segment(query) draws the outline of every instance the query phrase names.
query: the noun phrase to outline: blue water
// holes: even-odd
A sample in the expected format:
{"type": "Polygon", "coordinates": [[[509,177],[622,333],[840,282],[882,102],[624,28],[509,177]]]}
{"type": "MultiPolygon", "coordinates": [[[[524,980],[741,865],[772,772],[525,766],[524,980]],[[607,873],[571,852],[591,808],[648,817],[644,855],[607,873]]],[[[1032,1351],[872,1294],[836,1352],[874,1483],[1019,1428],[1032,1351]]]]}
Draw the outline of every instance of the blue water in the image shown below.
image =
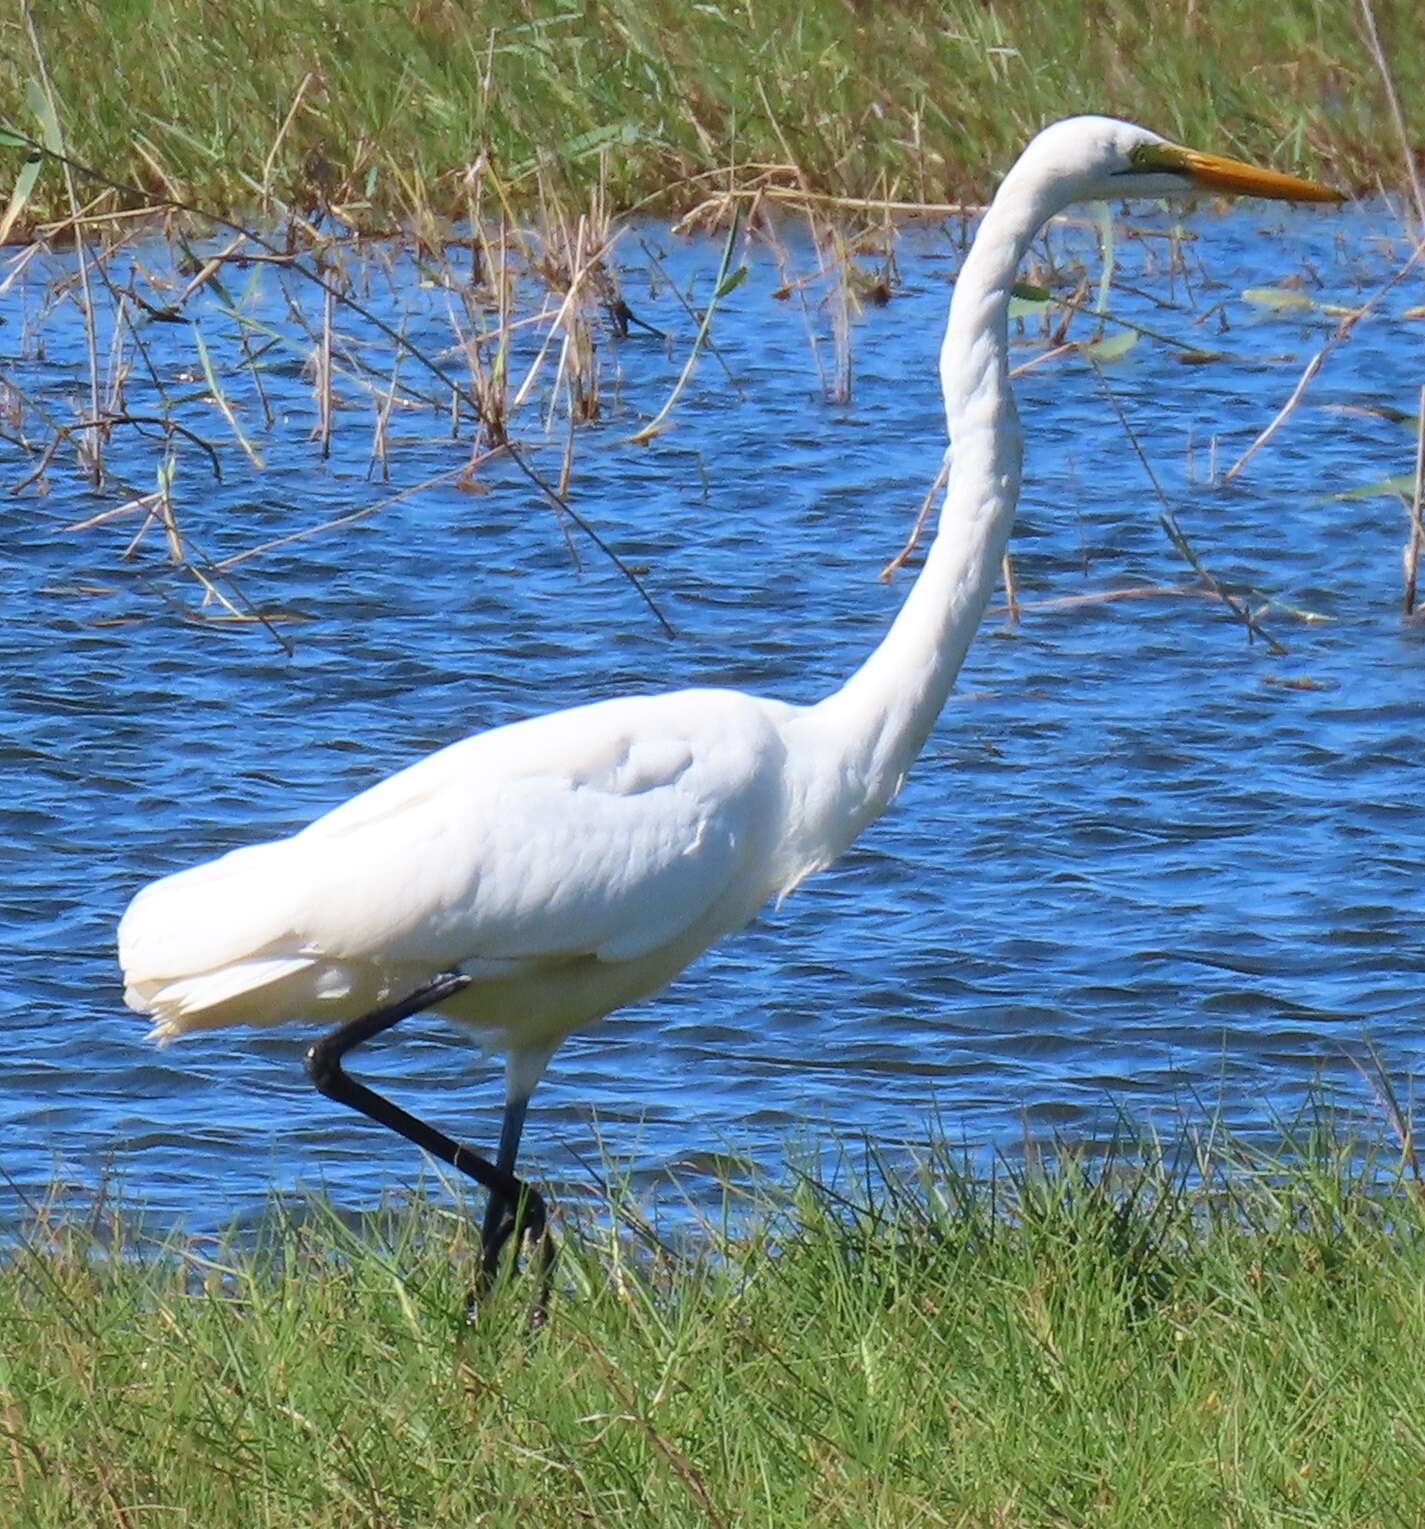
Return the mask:
{"type": "MultiPolygon", "coordinates": [[[[1102,368],[1187,533],[1219,577],[1324,619],[1265,609],[1261,621],[1290,651],[1275,657],[1201,594],[1084,600],[1128,587],[1193,585],[1158,523],[1159,503],[1092,368],[1076,354],[1031,369],[1018,384],[1027,437],[1026,490],[1013,550],[1023,619],[990,614],[952,700],[897,805],[839,865],[704,958],[667,993],[567,1042],[533,1103],[523,1162],[572,1193],[607,1154],[644,1186],[672,1174],[695,1196],[714,1152],[775,1164],[790,1138],[915,1142],[932,1122],[978,1154],[1100,1129],[1121,1108],[1172,1133],[1220,1114],[1243,1132],[1269,1132],[1317,1086],[1369,1120],[1380,1116],[1354,1062],[1371,1042],[1404,1093],[1421,1064],[1424,628],[1400,617],[1401,502],[1327,497],[1411,468],[1414,436],[1395,422],[1335,405],[1413,408],[1422,378],[1418,274],[1406,278],[1328,359],[1299,410],[1227,490],[1208,485],[1280,408],[1335,318],[1244,302],[1242,290],[1295,278],[1313,299],[1359,303],[1405,258],[1387,209],[1200,213],[1181,248],[1151,212],[1118,238],[1113,310],[1223,357],[1193,366],[1150,338],[1102,368]]],[[[628,585],[576,530],[577,565],[549,506],[508,463],[487,463],[472,493],[447,482],[235,567],[229,598],[273,615],[273,627],[222,620],[191,574],[168,564],[159,527],[124,561],[138,512],[77,532],[66,527],[154,489],[160,439],[116,430],[97,491],[63,446],[36,487],[0,497],[0,633],[5,1047],[0,1065],[0,1162],[17,1192],[87,1192],[109,1177],[161,1216],[207,1225],[254,1213],[272,1189],[323,1187],[359,1206],[427,1171],[407,1144],[313,1094],[300,1063],[311,1029],[218,1033],[156,1051],[120,998],[113,930],[127,899],[149,878],[301,823],[413,758],[465,734],[533,712],[630,690],[713,683],[810,700],[836,684],[879,638],[908,584],[875,576],[906,535],[944,442],[935,360],[960,230],[933,224],[900,235],[893,300],[853,318],[850,401],[828,401],[812,353],[834,373],[832,302],[815,282],[801,307],[764,239],[747,246],[748,279],[720,304],[712,333],[728,371],[706,353],[663,435],[647,447],[625,442],[674,386],[696,327],[643,247],[651,244],[695,307],[708,299],[721,248],[648,225],[625,236],[612,262],[632,310],[667,335],[620,338],[595,314],[602,418],[575,431],[571,499],[643,578],[678,633],[668,640],[628,585]]],[[[218,293],[190,303],[231,405],[264,460],[255,468],[207,393],[191,324],[147,323],[124,392],[132,414],[175,413],[217,448],[222,482],[192,443],[178,443],[174,513],[194,551],[218,560],[387,497],[467,460],[472,427],[417,408],[393,412],[389,484],[368,479],[372,397],[341,376],[330,460],[310,437],[317,411],[304,365],[323,300],[289,272],[270,265],[223,273],[263,356],[269,428],[218,293]]],[[[5,405],[0,480],[17,484],[52,431],[87,412],[87,371],[71,251],[32,259],[0,298],[5,405]]],[[[497,1133],[500,1070],[436,1021],[414,1019],[366,1065],[408,1105],[479,1145],[497,1133]]],[[[461,375],[446,293],[399,251],[375,249],[346,257],[363,299],[461,375]]],[[[515,424],[535,466],[557,474],[568,426],[549,366],[515,424]]],[[[186,281],[162,244],[141,242],[111,265],[114,288],[170,302],[186,281]]],[[[1095,238],[1073,227],[1054,235],[1038,276],[1073,287],[1079,262],[1097,280],[1095,238]]],[[[338,349],[390,381],[392,349],[368,323],[338,313],[338,349]]],[[[816,270],[805,234],[780,230],[792,275],[816,270]]],[[[100,292],[99,360],[112,365],[113,299],[100,292]]],[[[409,360],[399,375],[411,390],[439,391],[409,360]]],[[[1015,359],[1045,348],[1031,316],[1015,359]]]]}

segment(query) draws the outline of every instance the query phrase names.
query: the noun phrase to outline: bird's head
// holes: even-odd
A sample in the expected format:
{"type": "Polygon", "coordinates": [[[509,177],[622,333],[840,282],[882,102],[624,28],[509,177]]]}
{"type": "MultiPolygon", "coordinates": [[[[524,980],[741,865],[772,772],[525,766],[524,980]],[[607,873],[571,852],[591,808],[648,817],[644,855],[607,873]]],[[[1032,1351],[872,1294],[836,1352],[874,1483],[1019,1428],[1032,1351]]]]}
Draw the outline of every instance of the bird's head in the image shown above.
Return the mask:
{"type": "Polygon", "coordinates": [[[1178,145],[1134,124],[1101,116],[1081,116],[1058,121],[1037,134],[1012,172],[1043,187],[1054,186],[1054,199],[1063,205],[1081,201],[1103,201],[1131,197],[1160,198],[1207,192],[1309,202],[1340,202],[1343,194],[1312,181],[1178,145]]]}

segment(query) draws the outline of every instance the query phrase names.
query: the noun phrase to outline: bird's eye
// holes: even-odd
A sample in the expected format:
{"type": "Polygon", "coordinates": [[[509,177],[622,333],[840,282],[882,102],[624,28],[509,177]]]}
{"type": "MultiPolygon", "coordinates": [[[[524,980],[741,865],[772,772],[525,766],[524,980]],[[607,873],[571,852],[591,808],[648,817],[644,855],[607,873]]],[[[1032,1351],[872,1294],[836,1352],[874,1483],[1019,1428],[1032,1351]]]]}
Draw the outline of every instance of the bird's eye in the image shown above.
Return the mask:
{"type": "Polygon", "coordinates": [[[1127,168],[1115,173],[1126,176],[1143,173],[1188,175],[1188,171],[1182,159],[1183,151],[1174,145],[1164,142],[1141,142],[1132,146],[1127,155],[1127,168]]]}
{"type": "Polygon", "coordinates": [[[1116,175],[1128,176],[1161,168],[1154,150],[1159,146],[1149,143],[1137,143],[1128,151],[1126,167],[1112,172],[1116,175]]]}

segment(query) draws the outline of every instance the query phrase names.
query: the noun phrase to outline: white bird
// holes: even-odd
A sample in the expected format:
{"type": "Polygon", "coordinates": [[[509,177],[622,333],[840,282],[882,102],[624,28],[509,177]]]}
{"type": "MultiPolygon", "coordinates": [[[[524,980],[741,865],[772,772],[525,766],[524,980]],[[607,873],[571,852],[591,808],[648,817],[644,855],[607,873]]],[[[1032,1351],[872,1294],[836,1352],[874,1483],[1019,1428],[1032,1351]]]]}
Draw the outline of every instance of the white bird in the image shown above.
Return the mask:
{"type": "Polygon", "coordinates": [[[1007,312],[1017,267],[1045,221],[1075,201],[1176,195],[1202,189],[1303,201],[1340,201],[1339,194],[1315,183],[1188,150],[1133,124],[1086,115],[1041,131],[1008,174],[981,223],[955,286],[939,364],[950,439],[948,489],[925,565],[885,639],[841,689],[810,707],[716,688],[626,697],[532,718],[458,741],[371,788],[289,837],[238,850],[144,887],[126,910],[117,936],[128,1005],[151,1016],[158,1041],[220,1026],[328,1019],[339,1026],[307,1054],[316,1087],[391,1127],[476,1179],[491,1192],[482,1241],[488,1274],[512,1232],[538,1239],[547,1279],[551,1252],[542,1197],[514,1175],[526,1104],[554,1051],[568,1034],[662,988],[703,951],[835,859],[892,802],[942,708],[985,609],[1009,538],[1021,479],[1021,435],[1008,374],[1007,312]],[[506,1053],[506,1102],[497,1159],[492,1163],[348,1077],[340,1061],[354,1047],[418,1010],[431,1009],[506,1053]]]}

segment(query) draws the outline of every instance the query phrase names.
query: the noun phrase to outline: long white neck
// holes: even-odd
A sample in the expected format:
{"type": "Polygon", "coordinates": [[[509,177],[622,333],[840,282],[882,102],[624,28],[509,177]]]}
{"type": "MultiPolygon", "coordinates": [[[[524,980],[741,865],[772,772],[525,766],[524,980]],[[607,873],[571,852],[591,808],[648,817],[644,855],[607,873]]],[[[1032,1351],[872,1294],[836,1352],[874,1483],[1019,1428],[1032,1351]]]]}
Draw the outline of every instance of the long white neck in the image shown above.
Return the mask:
{"type": "Polygon", "coordinates": [[[922,570],[885,639],[843,687],[805,714],[807,755],[819,754],[815,770],[799,773],[804,817],[816,822],[830,860],[891,801],[941,711],[990,598],[1008,541],[1020,487],[1021,439],[1008,373],[1008,309],[1015,272],[1034,235],[1052,211],[1032,178],[1010,173],[986,214],[956,284],[941,354],[941,375],[950,441],[950,473],[938,529],[922,570]]]}

